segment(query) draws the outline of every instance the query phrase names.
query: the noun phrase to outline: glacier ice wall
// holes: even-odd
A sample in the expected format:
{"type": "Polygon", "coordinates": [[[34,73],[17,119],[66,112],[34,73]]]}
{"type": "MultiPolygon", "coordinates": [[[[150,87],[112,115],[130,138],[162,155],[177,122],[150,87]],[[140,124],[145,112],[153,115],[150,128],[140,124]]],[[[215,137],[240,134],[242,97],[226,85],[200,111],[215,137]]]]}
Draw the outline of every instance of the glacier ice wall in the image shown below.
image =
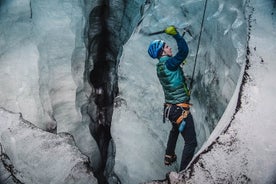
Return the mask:
{"type": "Polygon", "coordinates": [[[86,62],[85,72],[92,90],[87,107],[82,109],[87,109],[87,113],[91,120],[89,127],[92,135],[98,144],[101,155],[102,163],[99,169],[96,173],[101,183],[105,183],[105,178],[109,178],[109,183],[118,182],[118,179],[113,171],[115,148],[114,143],[111,138],[110,129],[112,118],[114,98],[118,95],[118,79],[117,72],[119,57],[122,51],[122,46],[126,41],[128,39],[141,16],[140,9],[142,2],[140,1],[129,1],[116,0],[112,1],[98,1],[94,3],[89,16],[89,23],[87,27],[87,36],[88,58],[86,62]]]}
{"type": "MultiPolygon", "coordinates": [[[[114,153],[112,146],[108,149],[110,138],[109,130],[113,105],[113,99],[116,94],[117,82],[117,57],[121,52],[122,46],[136,25],[140,17],[140,7],[143,1],[135,1],[127,2],[119,0],[111,1],[95,1],[79,0],[50,2],[24,0],[20,2],[1,0],[0,19],[1,28],[0,41],[1,77],[0,82],[1,86],[0,105],[14,112],[21,112],[26,119],[44,130],[54,133],[67,132],[71,134],[82,153],[89,156],[91,166],[95,172],[104,168],[107,157],[107,150],[112,157],[114,153]],[[98,129],[98,124],[104,124],[104,130],[98,129]]],[[[112,172],[113,162],[111,157],[106,175],[112,172]]]]}
{"type": "MultiPolygon", "coordinates": [[[[163,93],[155,72],[155,67],[156,61],[152,60],[147,54],[147,47],[151,40],[156,39],[164,39],[175,50],[177,49],[175,42],[170,36],[164,35],[157,35],[149,37],[144,34],[161,30],[170,25],[175,25],[181,34],[185,26],[191,30],[192,37],[186,34],[185,37],[191,50],[187,59],[187,63],[184,67],[184,71],[188,78],[192,76],[200,30],[200,25],[204,10],[204,1],[151,1],[145,7],[145,13],[141,22],[129,40],[124,46],[119,68],[119,97],[116,99],[111,132],[116,146],[115,171],[124,183],[134,183],[157,179],[162,179],[169,170],[177,170],[178,164],[168,167],[164,166],[163,161],[167,139],[170,128],[169,123],[162,124],[163,93]]],[[[201,37],[192,93],[191,103],[193,104],[192,113],[194,117],[198,142],[200,147],[208,137],[223,113],[235,89],[245,59],[246,43],[246,36],[247,27],[243,13],[245,4],[244,1],[233,1],[229,2],[212,0],[208,1],[203,30],[201,37]]],[[[183,145],[183,141],[180,136],[177,148],[177,156],[181,156],[183,145]]]]}
{"type": "MultiPolygon", "coordinates": [[[[172,24],[177,26],[180,32],[187,26],[191,31],[193,36],[185,35],[190,48],[188,62],[184,70],[187,77],[191,77],[199,37],[200,27],[204,5],[204,1],[183,1],[177,0],[172,2],[168,0],[160,1],[124,1],[120,0],[108,1],[79,0],[49,2],[28,0],[15,1],[1,0],[0,5],[0,106],[15,112],[21,112],[26,119],[42,129],[54,133],[67,132],[73,135],[75,141],[81,152],[88,156],[93,169],[98,170],[104,167],[102,161],[106,159],[107,168],[104,172],[110,182],[113,182],[114,172],[122,183],[134,183],[163,177],[168,170],[177,170],[178,164],[165,168],[163,164],[163,157],[170,124],[162,124],[163,93],[155,73],[155,62],[148,57],[146,49],[150,41],[157,38],[164,39],[176,50],[174,39],[166,35],[161,35],[149,37],[141,33],[163,30],[167,26],[172,24]],[[109,137],[104,144],[97,140],[98,134],[94,132],[102,122],[107,127],[99,137],[109,137]],[[125,42],[132,33],[130,40],[124,46],[125,42]],[[113,104],[115,108],[113,116],[113,104]],[[111,134],[109,131],[111,123],[111,134]]],[[[234,90],[244,56],[246,26],[243,15],[244,1],[228,1],[209,0],[206,12],[206,17],[199,50],[192,98],[194,118],[200,147],[210,134],[223,112],[234,90]]],[[[180,156],[183,142],[181,139],[177,151],[180,156]]]]}
{"type": "MultiPolygon", "coordinates": [[[[69,134],[63,133],[58,135],[46,132],[38,128],[29,122],[23,119],[21,114],[13,113],[2,108],[0,108],[0,122],[6,122],[0,124],[1,144],[0,143],[1,153],[1,163],[4,163],[5,167],[11,172],[15,180],[11,180],[10,182],[14,181],[14,183],[67,183],[73,184],[78,183],[96,183],[97,179],[95,178],[91,169],[87,167],[89,162],[87,157],[80,153],[80,152],[74,144],[73,138],[69,134]]],[[[5,180],[0,177],[0,183],[8,183],[9,177],[5,180]]],[[[0,170],[2,175],[5,170],[0,170]]]]}
{"type": "Polygon", "coordinates": [[[90,157],[91,165],[96,169],[100,166],[100,154],[96,142],[91,135],[88,127],[89,123],[81,114],[81,108],[88,100],[91,90],[84,81],[84,70],[86,55],[86,49],[84,39],[84,34],[86,22],[86,9],[89,9],[89,4],[85,5],[78,1],[56,1],[51,3],[44,1],[37,1],[23,0],[21,1],[1,1],[0,18],[1,29],[0,40],[0,60],[1,64],[0,75],[0,84],[1,88],[0,99],[1,106],[14,112],[21,112],[26,119],[44,130],[55,133],[58,132],[67,132],[73,135],[76,142],[81,151],[90,157]]]}

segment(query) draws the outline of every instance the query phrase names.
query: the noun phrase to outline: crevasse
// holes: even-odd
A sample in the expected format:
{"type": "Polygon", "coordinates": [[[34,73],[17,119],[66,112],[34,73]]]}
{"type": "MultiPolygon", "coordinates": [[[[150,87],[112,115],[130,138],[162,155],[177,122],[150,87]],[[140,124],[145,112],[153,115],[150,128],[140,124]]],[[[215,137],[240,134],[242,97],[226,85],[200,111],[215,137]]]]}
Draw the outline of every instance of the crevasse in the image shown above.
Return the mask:
{"type": "MultiPolygon", "coordinates": [[[[184,26],[190,29],[192,36],[184,35],[191,50],[184,71],[187,77],[191,77],[199,35],[200,26],[203,10],[204,1],[137,1],[73,1],[44,2],[28,0],[23,0],[19,2],[5,0],[0,2],[0,87],[0,106],[11,111],[22,113],[23,118],[31,122],[43,130],[56,134],[64,132],[70,133],[80,151],[89,158],[89,166],[98,178],[98,183],[136,183],[163,178],[166,172],[178,169],[178,164],[166,168],[163,164],[163,158],[170,123],[162,124],[162,116],[163,94],[155,73],[155,61],[150,59],[146,52],[149,42],[153,39],[164,39],[176,50],[175,42],[169,36],[162,34],[148,37],[144,34],[162,30],[169,25],[175,25],[182,34],[184,26]]],[[[244,1],[219,1],[215,0],[208,3],[195,74],[195,79],[192,97],[194,119],[195,119],[199,148],[209,136],[223,113],[234,91],[244,59],[246,40],[245,36],[246,28],[243,12],[244,6],[244,1]]],[[[183,141],[179,140],[176,154],[181,155],[183,141]]],[[[1,134],[0,143],[8,147],[9,145],[1,134]]],[[[19,170],[25,168],[24,163],[15,166],[19,170]]],[[[10,150],[15,155],[21,155],[17,150],[10,150]]],[[[12,163],[17,157],[9,156],[12,163]]],[[[27,144],[24,140],[21,144],[27,144]]]]}

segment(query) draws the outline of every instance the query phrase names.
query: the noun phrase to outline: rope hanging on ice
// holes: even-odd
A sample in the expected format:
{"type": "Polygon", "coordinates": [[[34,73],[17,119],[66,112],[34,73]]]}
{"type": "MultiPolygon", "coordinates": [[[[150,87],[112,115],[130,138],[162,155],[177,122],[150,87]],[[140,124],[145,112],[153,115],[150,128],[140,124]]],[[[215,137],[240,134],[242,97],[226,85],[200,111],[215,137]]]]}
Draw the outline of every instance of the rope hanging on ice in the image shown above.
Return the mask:
{"type": "Polygon", "coordinates": [[[190,88],[190,92],[193,86],[194,76],[196,66],[197,58],[199,49],[200,41],[201,43],[201,38],[203,27],[205,16],[206,9],[207,5],[207,0],[205,0],[205,2],[203,16],[201,24],[201,28],[200,32],[199,37],[197,48],[195,59],[195,63],[194,64],[192,76],[190,85],[189,90],[190,88]]]}

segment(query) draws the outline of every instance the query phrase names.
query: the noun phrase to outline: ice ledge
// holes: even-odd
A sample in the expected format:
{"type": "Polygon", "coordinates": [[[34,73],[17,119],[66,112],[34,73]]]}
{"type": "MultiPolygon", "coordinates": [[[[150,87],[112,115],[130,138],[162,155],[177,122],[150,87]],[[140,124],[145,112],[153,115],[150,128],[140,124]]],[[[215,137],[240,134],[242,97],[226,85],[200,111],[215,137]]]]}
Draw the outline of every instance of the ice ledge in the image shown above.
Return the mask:
{"type": "MultiPolygon", "coordinates": [[[[73,183],[71,184],[83,183],[87,184],[98,183],[92,172],[90,167],[88,158],[82,154],[74,144],[74,141],[70,135],[64,134],[54,134],[46,132],[33,125],[33,124],[23,119],[22,114],[12,112],[0,107],[0,142],[2,146],[1,153],[1,159],[3,154],[7,155],[13,168],[11,175],[23,183],[40,183],[65,184],[73,183]]],[[[5,178],[0,178],[1,182],[5,178]]]]}

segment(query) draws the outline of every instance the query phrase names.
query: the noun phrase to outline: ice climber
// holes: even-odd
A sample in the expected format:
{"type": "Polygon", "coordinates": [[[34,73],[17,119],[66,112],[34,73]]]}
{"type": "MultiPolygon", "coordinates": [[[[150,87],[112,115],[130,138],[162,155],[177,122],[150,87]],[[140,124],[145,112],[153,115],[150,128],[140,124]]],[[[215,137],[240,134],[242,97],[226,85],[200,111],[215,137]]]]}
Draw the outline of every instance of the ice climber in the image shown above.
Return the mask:
{"type": "Polygon", "coordinates": [[[170,26],[165,29],[165,33],[172,36],[177,41],[178,51],[175,56],[173,56],[171,47],[168,46],[164,41],[160,40],[155,40],[150,43],[148,50],[148,54],[154,59],[158,59],[159,61],[156,66],[157,75],[162,86],[165,97],[164,110],[164,119],[166,118],[170,120],[172,127],[170,131],[166,149],[164,161],[165,165],[170,165],[178,159],[175,153],[175,149],[179,133],[180,133],[184,139],[185,143],[181,159],[180,170],[184,170],[192,159],[197,143],[196,136],[192,114],[189,111],[191,104],[189,104],[190,97],[190,93],[187,87],[183,71],[181,65],[186,58],[188,54],[189,50],[186,42],[182,36],[180,36],[178,32],[174,26],[170,26]]]}

